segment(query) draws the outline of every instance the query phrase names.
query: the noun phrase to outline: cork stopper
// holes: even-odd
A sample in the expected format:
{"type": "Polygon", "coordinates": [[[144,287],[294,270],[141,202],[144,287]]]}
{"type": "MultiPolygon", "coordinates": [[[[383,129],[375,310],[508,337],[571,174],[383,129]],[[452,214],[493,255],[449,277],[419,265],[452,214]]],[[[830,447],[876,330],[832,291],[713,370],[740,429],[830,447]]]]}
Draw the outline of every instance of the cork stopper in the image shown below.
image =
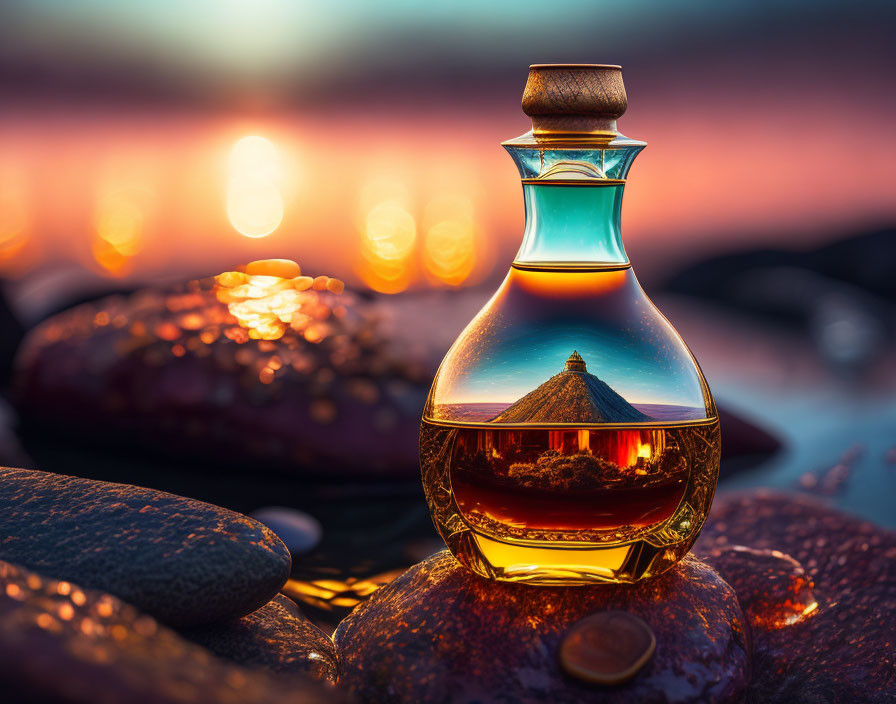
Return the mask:
{"type": "Polygon", "coordinates": [[[614,137],[617,133],[616,120],[624,114],[627,106],[627,99],[622,77],[621,66],[596,64],[536,64],[530,66],[528,78],[522,101],[523,111],[532,119],[533,131],[535,135],[568,134],[614,137]]]}

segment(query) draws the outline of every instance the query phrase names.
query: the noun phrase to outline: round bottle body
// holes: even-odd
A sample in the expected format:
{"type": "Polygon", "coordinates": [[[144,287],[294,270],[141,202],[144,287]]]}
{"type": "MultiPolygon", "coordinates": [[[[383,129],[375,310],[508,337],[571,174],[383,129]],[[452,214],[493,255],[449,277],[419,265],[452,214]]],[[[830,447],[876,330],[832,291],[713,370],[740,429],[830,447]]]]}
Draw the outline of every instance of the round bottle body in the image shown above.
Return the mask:
{"type": "Polygon", "coordinates": [[[629,582],[665,572],[688,552],[706,518],[717,482],[720,450],[718,414],[700,369],[677,333],[645,295],[630,267],[565,268],[515,265],[496,294],[464,331],[447,354],[434,381],[421,426],[420,451],[424,489],[437,529],[458,560],[484,577],[537,584],[581,584],[597,582],[629,582]]]}

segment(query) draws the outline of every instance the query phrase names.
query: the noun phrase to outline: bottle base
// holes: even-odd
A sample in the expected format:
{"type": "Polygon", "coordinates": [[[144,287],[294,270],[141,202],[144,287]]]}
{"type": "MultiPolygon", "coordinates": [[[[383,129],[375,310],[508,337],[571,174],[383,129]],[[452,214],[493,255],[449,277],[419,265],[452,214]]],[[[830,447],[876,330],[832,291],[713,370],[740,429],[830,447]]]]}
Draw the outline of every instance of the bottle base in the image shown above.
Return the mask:
{"type": "Polygon", "coordinates": [[[503,581],[545,586],[592,585],[602,583],[632,583],[643,578],[660,574],[674,565],[687,550],[686,545],[657,547],[642,539],[621,545],[575,547],[568,545],[553,547],[498,540],[471,529],[453,535],[449,541],[449,547],[459,562],[483,577],[503,581]]]}

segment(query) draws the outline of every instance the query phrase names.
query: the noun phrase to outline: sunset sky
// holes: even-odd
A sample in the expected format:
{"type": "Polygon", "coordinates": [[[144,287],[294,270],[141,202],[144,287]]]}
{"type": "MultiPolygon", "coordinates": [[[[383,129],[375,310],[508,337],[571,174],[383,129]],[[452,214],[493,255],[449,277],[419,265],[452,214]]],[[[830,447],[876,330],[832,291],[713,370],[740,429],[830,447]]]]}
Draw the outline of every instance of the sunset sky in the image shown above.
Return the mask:
{"type": "Polygon", "coordinates": [[[642,279],[660,278],[675,266],[713,253],[760,245],[803,247],[894,221],[895,213],[896,141],[891,70],[896,54],[888,32],[895,12],[886,4],[817,2],[551,3],[296,3],[277,0],[212,2],[4,2],[0,32],[0,266],[7,277],[22,278],[63,267],[103,281],[147,282],[214,273],[255,258],[286,255],[309,267],[391,294],[414,287],[467,285],[501,278],[522,234],[522,196],[515,168],[498,144],[529,129],[519,103],[528,63],[558,61],[622,63],[630,108],[619,124],[625,134],[649,142],[630,174],[623,212],[624,242],[642,279]]]}

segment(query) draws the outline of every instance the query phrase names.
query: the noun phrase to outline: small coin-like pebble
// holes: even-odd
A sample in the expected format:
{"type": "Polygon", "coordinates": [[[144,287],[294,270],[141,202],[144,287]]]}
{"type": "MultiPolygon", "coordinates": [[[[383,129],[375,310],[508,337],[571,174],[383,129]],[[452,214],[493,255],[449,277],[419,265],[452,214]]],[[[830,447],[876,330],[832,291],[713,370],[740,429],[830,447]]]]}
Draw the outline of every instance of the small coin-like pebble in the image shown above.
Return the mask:
{"type": "Polygon", "coordinates": [[[322,275],[314,278],[313,283],[313,289],[322,291],[327,289],[327,285],[329,280],[329,277],[322,275]]]}
{"type": "Polygon", "coordinates": [[[272,506],[259,509],[251,514],[253,518],[266,526],[276,534],[287,547],[290,553],[294,557],[313,550],[321,540],[322,534],[322,527],[316,519],[303,511],[286,507],[272,506]]]}
{"type": "Polygon", "coordinates": [[[326,288],[331,292],[339,294],[343,292],[345,288],[345,284],[341,280],[334,278],[329,278],[326,284],[326,288]]]}
{"type": "Polygon", "coordinates": [[[584,681],[605,685],[616,685],[627,681],[636,675],[654,653],[656,642],[654,634],[643,620],[625,611],[612,610],[593,614],[584,618],[572,626],[562,641],[560,649],[560,662],[566,672],[584,681]]]}
{"type": "Polygon", "coordinates": [[[266,259],[251,262],[247,265],[246,272],[250,276],[259,275],[273,276],[290,279],[301,275],[301,270],[299,265],[295,261],[287,259],[266,259]]]}

